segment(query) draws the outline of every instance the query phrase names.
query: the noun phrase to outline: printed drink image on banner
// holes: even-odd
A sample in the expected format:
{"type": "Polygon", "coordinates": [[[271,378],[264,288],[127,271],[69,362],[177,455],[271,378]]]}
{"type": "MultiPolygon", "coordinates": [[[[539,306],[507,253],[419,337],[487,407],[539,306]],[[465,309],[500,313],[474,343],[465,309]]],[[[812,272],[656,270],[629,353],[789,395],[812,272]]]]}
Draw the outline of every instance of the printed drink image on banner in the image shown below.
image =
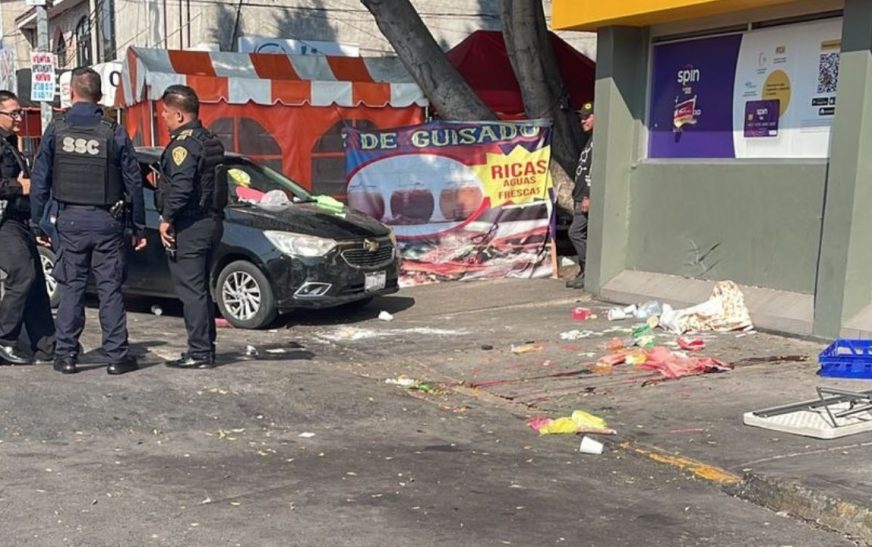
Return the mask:
{"type": "Polygon", "coordinates": [[[397,237],[402,263],[401,284],[405,286],[447,280],[517,277],[546,277],[551,274],[548,241],[552,204],[549,170],[551,129],[548,121],[443,123],[442,122],[382,131],[365,131],[348,128],[344,131],[348,179],[346,191],[349,207],[366,213],[391,227],[397,237]]]}

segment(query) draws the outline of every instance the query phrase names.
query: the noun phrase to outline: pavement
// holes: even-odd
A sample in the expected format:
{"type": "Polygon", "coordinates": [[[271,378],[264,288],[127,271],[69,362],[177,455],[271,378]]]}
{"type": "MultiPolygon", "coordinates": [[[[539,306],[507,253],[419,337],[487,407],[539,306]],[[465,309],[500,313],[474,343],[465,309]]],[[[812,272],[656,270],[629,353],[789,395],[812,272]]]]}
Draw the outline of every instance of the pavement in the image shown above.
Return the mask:
{"type": "MultiPolygon", "coordinates": [[[[872,434],[825,442],[742,426],[743,412],[813,398],[817,384],[867,390],[864,381],[821,381],[814,358],[826,343],[764,333],[711,335],[704,354],[737,364],[733,371],[668,381],[624,365],[591,371],[607,340],[634,323],[602,320],[606,306],[553,280],[507,280],[419,287],[377,300],[361,310],[338,309],[294,314],[265,331],[219,330],[219,367],[210,371],[174,371],[159,365],[184,349],[184,331],[177,304],[161,301],[162,316],[148,312],[155,302],[132,302],[129,321],[133,348],[144,369],[118,378],[104,374],[97,350],[85,354],[94,369],[65,377],[46,367],[0,367],[0,511],[7,540],[16,545],[456,545],[639,545],[849,545],[872,541],[870,466],[865,460],[872,434]],[[579,407],[602,417],[618,432],[600,457],[578,453],[579,437],[540,437],[525,424],[530,417],[567,415],[579,407]],[[430,383],[438,390],[429,394],[384,383],[403,375],[430,383]],[[595,309],[601,319],[574,322],[569,311],[579,304],[595,309]],[[561,332],[591,330],[585,339],[562,341],[561,332]],[[530,343],[536,350],[518,355],[511,350],[530,343]],[[383,310],[393,315],[392,322],[376,319],[383,310]]],[[[84,347],[93,351],[99,340],[95,310],[89,308],[84,347]]]]}

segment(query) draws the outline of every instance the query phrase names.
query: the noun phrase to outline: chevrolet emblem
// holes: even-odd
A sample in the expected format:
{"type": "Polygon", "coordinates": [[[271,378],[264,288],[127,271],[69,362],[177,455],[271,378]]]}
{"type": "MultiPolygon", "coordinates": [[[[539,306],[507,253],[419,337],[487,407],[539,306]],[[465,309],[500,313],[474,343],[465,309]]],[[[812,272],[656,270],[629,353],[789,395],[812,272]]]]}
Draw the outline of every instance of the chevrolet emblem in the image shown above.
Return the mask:
{"type": "Polygon", "coordinates": [[[363,248],[371,253],[378,251],[381,245],[378,241],[366,239],[363,242],[363,248]]]}

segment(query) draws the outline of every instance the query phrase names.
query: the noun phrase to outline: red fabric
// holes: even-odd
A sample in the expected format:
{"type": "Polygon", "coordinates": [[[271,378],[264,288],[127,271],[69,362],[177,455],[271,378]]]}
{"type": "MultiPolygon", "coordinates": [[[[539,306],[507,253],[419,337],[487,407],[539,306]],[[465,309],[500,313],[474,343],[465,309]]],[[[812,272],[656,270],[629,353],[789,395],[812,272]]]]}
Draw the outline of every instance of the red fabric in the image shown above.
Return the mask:
{"type": "MultiPolygon", "coordinates": [[[[513,117],[523,114],[524,108],[520,88],[509,60],[501,31],[490,31],[478,30],[447,52],[448,59],[467,81],[476,93],[493,111],[513,117]]],[[[549,32],[550,39],[560,71],[571,97],[572,106],[579,110],[583,104],[593,99],[595,78],[595,63],[554,34],[549,32]]]]}
{"type": "Polygon", "coordinates": [[[656,347],[645,352],[648,358],[645,364],[638,366],[643,369],[656,371],[667,378],[676,379],[684,376],[731,370],[732,366],[712,358],[704,357],[697,357],[693,358],[677,355],[665,347],[656,347]]]}

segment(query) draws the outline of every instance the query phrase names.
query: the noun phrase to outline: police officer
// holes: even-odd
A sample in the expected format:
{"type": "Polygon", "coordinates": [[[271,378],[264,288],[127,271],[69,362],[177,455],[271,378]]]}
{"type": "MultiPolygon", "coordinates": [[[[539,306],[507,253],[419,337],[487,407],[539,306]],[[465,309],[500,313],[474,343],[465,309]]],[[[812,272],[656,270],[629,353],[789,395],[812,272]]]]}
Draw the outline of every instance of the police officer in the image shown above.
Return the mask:
{"type": "Polygon", "coordinates": [[[30,212],[30,174],[26,161],[18,149],[16,132],[20,129],[22,113],[17,97],[12,92],[0,90],[0,201],[0,268],[6,273],[4,298],[0,302],[0,363],[25,364],[30,362],[29,358],[19,352],[16,345],[23,325],[26,329],[35,361],[49,361],[54,355],[54,324],[41,261],[34,238],[29,228],[30,212]]]}
{"type": "Polygon", "coordinates": [[[32,174],[31,212],[33,220],[41,218],[50,194],[58,203],[57,231],[59,256],[52,275],[58,281],[60,300],[56,323],[56,343],[54,369],[65,374],[77,373],[78,339],[85,324],[84,293],[90,274],[94,275],[99,299],[99,315],[102,332],[102,347],[109,361],[107,373],[122,374],[137,369],[136,361],[129,355],[126,313],[123,305],[121,287],[126,273],[123,211],[128,201],[132,209],[133,247],[138,251],[145,247],[144,226],[145,217],[141,175],[132,144],[124,130],[112,121],[105,119],[97,103],[102,96],[100,75],[88,68],[77,68],[72,73],[71,85],[72,107],[48,127],[41,143],[32,174]]]}
{"type": "Polygon", "coordinates": [[[162,117],[170,131],[171,141],[162,155],[161,166],[164,179],[159,192],[161,217],[160,232],[162,241],[170,254],[170,270],[176,284],[177,294],[182,302],[188,341],[187,351],[177,360],[168,362],[167,366],[186,369],[204,369],[213,367],[215,360],[215,339],[214,306],[209,287],[209,274],[215,250],[223,235],[223,210],[227,202],[227,183],[221,168],[224,156],[224,147],[219,139],[204,128],[198,118],[200,101],[192,88],[181,85],[174,85],[167,88],[162,98],[162,117]]]}
{"type": "Polygon", "coordinates": [[[581,118],[582,128],[587,137],[587,141],[580,155],[576,172],[573,193],[573,220],[568,232],[568,236],[574,247],[578,256],[579,270],[577,277],[566,282],[566,288],[580,289],[584,287],[585,262],[586,258],[589,203],[590,192],[593,140],[593,133],[595,122],[593,103],[586,103],[579,112],[581,118]]]}

